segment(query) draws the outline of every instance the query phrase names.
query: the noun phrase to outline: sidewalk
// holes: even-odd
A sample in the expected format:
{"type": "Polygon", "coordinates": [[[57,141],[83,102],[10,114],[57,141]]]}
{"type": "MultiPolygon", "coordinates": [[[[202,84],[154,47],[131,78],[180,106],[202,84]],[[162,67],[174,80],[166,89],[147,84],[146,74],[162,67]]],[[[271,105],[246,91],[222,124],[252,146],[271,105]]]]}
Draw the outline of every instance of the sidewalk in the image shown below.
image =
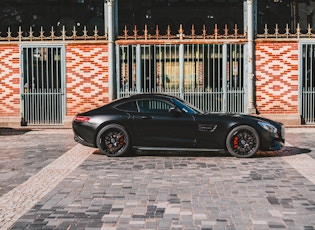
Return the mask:
{"type": "Polygon", "coordinates": [[[96,149],[84,147],[74,142],[71,130],[38,130],[26,132],[19,132],[14,135],[0,134],[0,229],[36,229],[315,229],[315,129],[287,129],[287,145],[282,151],[258,154],[255,158],[239,159],[226,155],[193,153],[190,155],[178,153],[144,153],[130,157],[110,158],[100,154],[96,149]]]}

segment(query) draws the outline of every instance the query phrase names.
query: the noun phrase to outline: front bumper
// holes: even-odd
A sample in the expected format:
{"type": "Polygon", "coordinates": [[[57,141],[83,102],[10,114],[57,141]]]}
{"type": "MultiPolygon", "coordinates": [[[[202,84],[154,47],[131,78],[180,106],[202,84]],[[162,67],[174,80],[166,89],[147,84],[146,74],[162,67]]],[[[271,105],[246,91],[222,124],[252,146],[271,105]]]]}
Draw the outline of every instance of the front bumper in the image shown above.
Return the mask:
{"type": "Polygon", "coordinates": [[[285,129],[283,125],[281,123],[281,127],[278,127],[278,130],[276,135],[272,137],[271,138],[271,143],[269,147],[269,150],[272,151],[276,151],[281,150],[285,143],[285,129]]]}
{"type": "Polygon", "coordinates": [[[279,140],[275,139],[277,140],[273,140],[271,146],[269,148],[270,151],[274,151],[281,150],[284,145],[285,141],[283,140],[279,140]]]}

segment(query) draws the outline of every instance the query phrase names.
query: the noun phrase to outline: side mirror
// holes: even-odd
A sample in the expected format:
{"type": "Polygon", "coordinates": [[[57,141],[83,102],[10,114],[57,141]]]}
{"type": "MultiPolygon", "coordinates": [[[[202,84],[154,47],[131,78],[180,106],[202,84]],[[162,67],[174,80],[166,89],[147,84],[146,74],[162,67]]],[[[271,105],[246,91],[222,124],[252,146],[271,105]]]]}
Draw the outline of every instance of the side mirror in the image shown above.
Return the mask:
{"type": "Polygon", "coordinates": [[[169,109],[169,113],[175,116],[179,116],[181,114],[181,110],[177,108],[175,108],[173,107],[169,109]]]}

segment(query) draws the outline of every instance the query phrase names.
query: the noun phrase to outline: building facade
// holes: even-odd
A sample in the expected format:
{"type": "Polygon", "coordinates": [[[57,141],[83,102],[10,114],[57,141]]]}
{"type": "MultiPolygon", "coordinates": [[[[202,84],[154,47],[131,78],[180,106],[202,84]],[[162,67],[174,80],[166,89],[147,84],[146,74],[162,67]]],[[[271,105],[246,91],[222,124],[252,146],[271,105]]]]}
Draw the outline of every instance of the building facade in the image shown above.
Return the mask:
{"type": "MultiPolygon", "coordinates": [[[[246,26],[248,22],[240,26],[227,24],[223,25],[202,23],[179,25],[177,30],[173,26],[157,25],[151,21],[157,13],[144,11],[147,19],[151,24],[116,26],[118,1],[107,1],[104,6],[106,15],[112,15],[104,19],[105,28],[104,33],[95,25],[93,33],[85,28],[79,32],[74,29],[70,34],[65,25],[58,34],[52,27],[49,32],[41,30],[37,34],[31,29],[26,33],[19,29],[13,34],[9,33],[0,39],[0,126],[45,125],[69,126],[73,117],[77,113],[103,105],[116,98],[136,93],[149,92],[158,92],[174,94],[187,100],[203,109],[215,112],[230,112],[251,113],[281,121],[289,125],[314,124],[315,85],[314,72],[315,41],[311,25],[312,20],[311,15],[303,19],[306,23],[301,27],[300,22],[294,20],[280,28],[276,25],[257,28],[251,44],[246,26]],[[253,58],[249,51],[253,44],[253,58]]],[[[311,10],[311,3],[290,1],[289,10],[301,11],[303,3],[311,10]]],[[[152,1],[157,10],[163,9],[162,1],[152,1]]],[[[232,1],[231,4],[249,4],[254,1],[232,1]]],[[[224,6],[218,0],[216,7],[224,6]]],[[[139,22],[135,16],[134,21],[139,22]]],[[[249,10],[244,7],[243,11],[249,10]]]]}

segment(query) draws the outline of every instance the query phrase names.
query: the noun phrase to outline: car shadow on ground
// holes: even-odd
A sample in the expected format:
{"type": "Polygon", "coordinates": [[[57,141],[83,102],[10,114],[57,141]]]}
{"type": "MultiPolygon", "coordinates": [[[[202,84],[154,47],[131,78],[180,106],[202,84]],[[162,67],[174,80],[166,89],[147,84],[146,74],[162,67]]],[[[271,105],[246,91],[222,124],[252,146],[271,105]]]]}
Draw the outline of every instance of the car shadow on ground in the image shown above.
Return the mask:
{"type": "MultiPolygon", "coordinates": [[[[230,157],[230,155],[229,154],[222,151],[222,152],[211,151],[207,152],[201,152],[195,151],[197,152],[187,151],[164,151],[152,150],[148,151],[132,150],[127,154],[122,157],[141,157],[146,156],[146,157],[150,156],[155,157],[230,157]]],[[[94,154],[99,155],[103,155],[97,148],[94,153],[94,154]]]]}
{"type": "Polygon", "coordinates": [[[0,136],[9,136],[18,135],[22,135],[32,130],[30,129],[20,129],[10,128],[0,127],[0,136]]]}
{"type": "Polygon", "coordinates": [[[261,151],[257,153],[254,157],[254,158],[271,157],[283,157],[297,155],[310,153],[313,150],[306,148],[301,148],[293,146],[284,146],[281,150],[277,151],[261,151]]]}
{"type": "MultiPolygon", "coordinates": [[[[233,157],[228,153],[224,151],[211,151],[207,152],[189,151],[138,151],[132,150],[130,153],[122,157],[141,157],[146,156],[146,157],[150,156],[155,157],[214,157],[233,157]]],[[[255,155],[251,158],[257,158],[278,157],[282,157],[303,154],[310,153],[311,151],[312,150],[306,148],[292,147],[285,146],[282,150],[278,151],[260,151],[255,155]]],[[[99,155],[104,155],[98,150],[97,150],[93,153],[99,155]]]]}

